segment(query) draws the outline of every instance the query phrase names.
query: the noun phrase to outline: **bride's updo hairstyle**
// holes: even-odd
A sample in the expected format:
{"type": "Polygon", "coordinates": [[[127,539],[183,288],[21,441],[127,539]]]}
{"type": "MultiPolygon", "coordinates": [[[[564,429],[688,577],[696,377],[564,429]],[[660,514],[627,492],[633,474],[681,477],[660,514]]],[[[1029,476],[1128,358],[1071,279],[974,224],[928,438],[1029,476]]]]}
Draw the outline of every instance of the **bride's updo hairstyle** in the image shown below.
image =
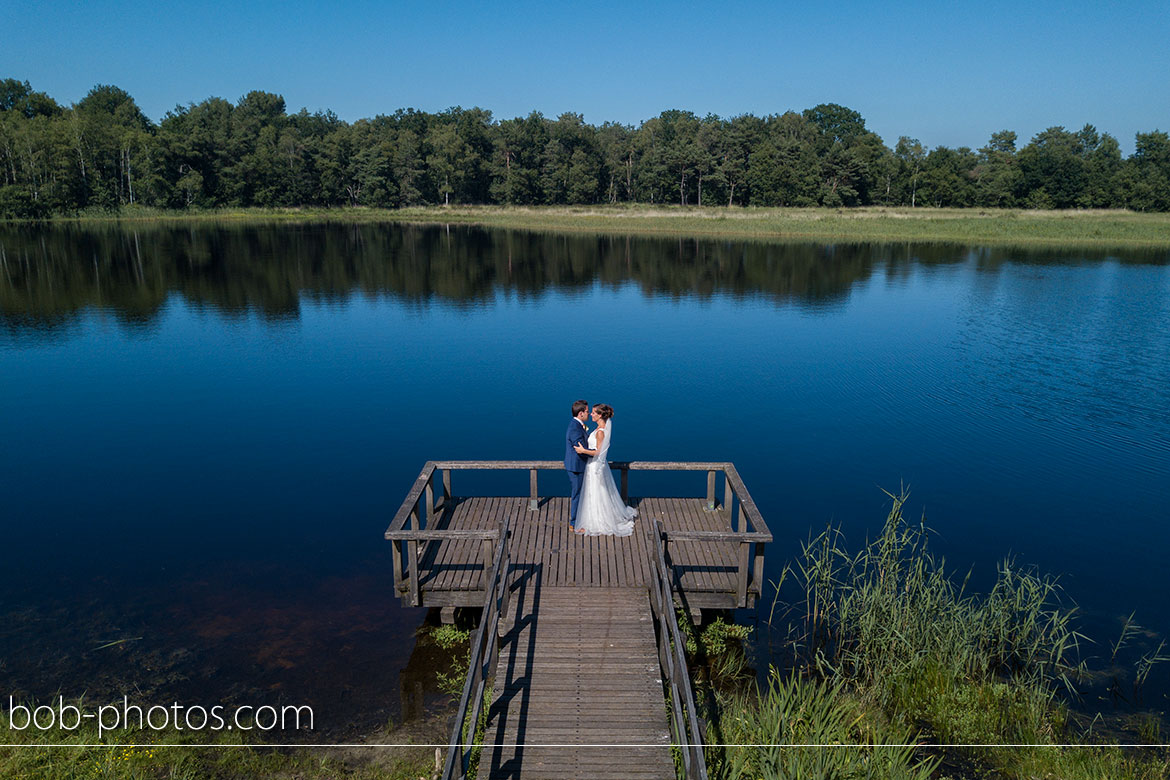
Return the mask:
{"type": "Polygon", "coordinates": [[[594,405],[593,409],[602,419],[607,421],[614,416],[614,411],[612,407],[607,404],[601,403],[594,405]]]}

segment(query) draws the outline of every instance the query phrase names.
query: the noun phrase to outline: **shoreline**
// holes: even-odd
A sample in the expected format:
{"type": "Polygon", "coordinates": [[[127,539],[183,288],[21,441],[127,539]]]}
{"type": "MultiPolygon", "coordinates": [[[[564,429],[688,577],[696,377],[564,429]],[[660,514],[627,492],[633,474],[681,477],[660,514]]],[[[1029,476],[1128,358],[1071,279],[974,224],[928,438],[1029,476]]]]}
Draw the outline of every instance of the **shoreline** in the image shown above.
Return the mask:
{"type": "MultiPolygon", "coordinates": [[[[228,222],[289,223],[337,222],[359,224],[465,225],[536,232],[725,239],[777,242],[932,243],[968,245],[1111,249],[1170,249],[1170,214],[1113,210],[1035,211],[1012,209],[958,209],[865,207],[856,209],[700,207],[626,205],[542,207],[460,206],[409,207],[395,210],[366,207],[261,209],[222,209],[194,212],[175,212],[150,209],[124,209],[116,214],[86,214],[70,217],[54,217],[40,224],[61,225],[228,222]]],[[[27,225],[35,223],[10,220],[0,224],[27,225]]]]}

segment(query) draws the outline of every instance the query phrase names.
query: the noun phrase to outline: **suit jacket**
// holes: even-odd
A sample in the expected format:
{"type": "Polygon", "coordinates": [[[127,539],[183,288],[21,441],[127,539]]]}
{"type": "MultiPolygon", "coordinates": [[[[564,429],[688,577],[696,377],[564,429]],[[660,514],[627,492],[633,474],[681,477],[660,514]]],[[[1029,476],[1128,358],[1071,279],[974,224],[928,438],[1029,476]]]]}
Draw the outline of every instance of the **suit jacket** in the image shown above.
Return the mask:
{"type": "Polygon", "coordinates": [[[587,448],[587,440],[584,427],[576,418],[571,418],[566,437],[565,469],[570,472],[583,472],[588,461],[586,457],[580,456],[574,449],[575,443],[587,448]]]}

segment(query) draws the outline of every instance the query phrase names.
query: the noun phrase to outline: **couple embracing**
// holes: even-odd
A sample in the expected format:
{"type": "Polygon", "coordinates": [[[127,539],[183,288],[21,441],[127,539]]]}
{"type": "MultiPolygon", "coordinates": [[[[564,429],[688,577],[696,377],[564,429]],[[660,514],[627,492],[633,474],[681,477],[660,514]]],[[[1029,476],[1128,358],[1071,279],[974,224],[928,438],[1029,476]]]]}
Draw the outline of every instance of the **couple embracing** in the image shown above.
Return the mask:
{"type": "Polygon", "coordinates": [[[606,458],[612,439],[614,409],[606,404],[595,404],[590,414],[588,402],[579,399],[571,407],[572,419],[567,430],[565,464],[570,482],[570,527],[578,534],[627,536],[632,534],[637,510],[626,505],[615,484],[606,458]],[[596,425],[592,433],[588,432],[586,420],[591,418],[596,425]]]}

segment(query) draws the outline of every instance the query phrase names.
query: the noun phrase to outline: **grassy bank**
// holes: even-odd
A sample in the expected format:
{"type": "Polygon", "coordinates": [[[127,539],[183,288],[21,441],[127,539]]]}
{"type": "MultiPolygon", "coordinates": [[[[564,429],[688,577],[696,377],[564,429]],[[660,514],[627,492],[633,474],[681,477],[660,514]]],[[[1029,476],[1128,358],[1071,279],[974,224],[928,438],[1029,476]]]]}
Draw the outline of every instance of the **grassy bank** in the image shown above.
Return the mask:
{"type": "Polygon", "coordinates": [[[289,222],[328,221],[367,223],[468,224],[520,230],[778,240],[868,242],[941,242],[980,245],[1055,246],[1106,248],[1145,247],[1170,247],[1170,214],[1150,214],[1118,211],[1031,211],[1027,210],[899,208],[822,209],[706,208],[621,205],[585,207],[507,207],[485,206],[415,207],[393,210],[365,208],[313,209],[228,209],[193,212],[172,212],[144,209],[126,209],[115,215],[100,213],[52,220],[56,222],[154,221],[266,221],[289,222]]]}
{"type": "MultiPolygon", "coordinates": [[[[716,690],[710,718],[720,742],[730,745],[774,745],[768,748],[712,747],[709,752],[713,777],[723,780],[817,776],[868,777],[911,778],[1028,778],[1165,780],[1170,777],[1170,754],[1162,747],[1125,748],[1107,742],[1071,714],[1062,697],[1083,674],[1072,610],[1063,606],[1054,581],[1004,563],[992,588],[985,596],[967,593],[929,552],[925,530],[902,519],[903,498],[896,498],[880,537],[854,554],[843,548],[839,534],[830,531],[810,541],[790,573],[794,592],[785,624],[793,627],[785,639],[785,673],[773,670],[764,689],[716,690]],[[854,745],[848,749],[806,748],[810,745],[854,745]]],[[[1129,744],[1153,743],[1160,737],[1157,728],[1123,736],[1129,744]]]]}
{"type": "Polygon", "coordinates": [[[347,746],[312,749],[271,747],[243,742],[239,732],[196,732],[171,730],[127,729],[99,737],[96,727],[84,725],[74,731],[50,730],[12,730],[5,715],[0,713],[0,777],[10,780],[237,780],[241,778],[274,778],[278,780],[334,780],[340,776],[357,780],[414,780],[434,773],[435,749],[425,746],[445,730],[447,712],[406,728],[391,729],[364,739],[362,745],[396,745],[392,747],[347,746]],[[397,747],[412,743],[419,747],[397,747]]]}
{"type": "Polygon", "coordinates": [[[673,236],[691,236],[863,242],[951,242],[969,244],[1116,246],[1170,246],[1170,214],[1139,214],[1121,211],[1071,212],[1044,211],[915,209],[751,209],[654,207],[636,206],[599,208],[450,208],[404,209],[394,213],[404,221],[445,221],[535,230],[654,234],[673,236]]]}

